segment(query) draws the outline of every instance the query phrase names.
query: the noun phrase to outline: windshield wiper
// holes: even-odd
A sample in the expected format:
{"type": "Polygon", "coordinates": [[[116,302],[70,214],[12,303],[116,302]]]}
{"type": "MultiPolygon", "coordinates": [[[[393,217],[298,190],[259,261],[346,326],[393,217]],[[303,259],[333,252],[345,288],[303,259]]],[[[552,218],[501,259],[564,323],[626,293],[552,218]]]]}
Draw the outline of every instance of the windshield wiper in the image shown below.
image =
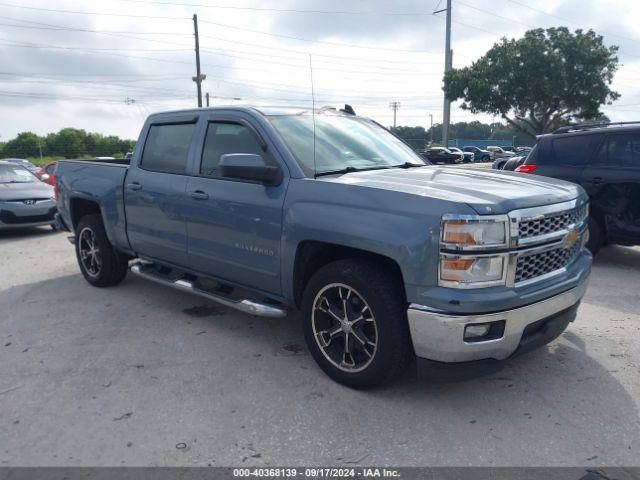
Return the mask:
{"type": "Polygon", "coordinates": [[[317,172],[314,177],[322,176],[343,174],[357,172],[389,168],[389,166],[382,166],[359,168],[351,166],[347,166],[346,168],[340,169],[327,171],[317,172]]]}
{"type": "Polygon", "coordinates": [[[405,163],[391,166],[394,168],[401,168],[405,169],[417,167],[422,167],[427,166],[426,164],[422,163],[421,164],[409,162],[405,162],[405,163]]]}

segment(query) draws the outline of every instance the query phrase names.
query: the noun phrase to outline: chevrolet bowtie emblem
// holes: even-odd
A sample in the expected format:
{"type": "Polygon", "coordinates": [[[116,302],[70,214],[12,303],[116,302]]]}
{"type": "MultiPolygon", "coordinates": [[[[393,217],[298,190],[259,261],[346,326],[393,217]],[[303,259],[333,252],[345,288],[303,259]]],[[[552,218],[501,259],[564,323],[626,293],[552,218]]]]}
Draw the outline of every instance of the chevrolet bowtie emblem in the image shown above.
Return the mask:
{"type": "Polygon", "coordinates": [[[562,242],[564,248],[570,248],[575,244],[579,237],[579,233],[577,229],[574,229],[570,231],[563,237],[562,242]]]}

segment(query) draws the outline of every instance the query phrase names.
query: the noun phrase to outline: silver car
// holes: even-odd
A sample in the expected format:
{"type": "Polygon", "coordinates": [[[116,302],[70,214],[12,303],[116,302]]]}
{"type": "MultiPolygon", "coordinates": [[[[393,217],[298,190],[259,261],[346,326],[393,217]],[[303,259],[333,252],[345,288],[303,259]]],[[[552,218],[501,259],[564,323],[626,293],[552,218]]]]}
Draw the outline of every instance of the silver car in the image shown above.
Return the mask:
{"type": "Polygon", "coordinates": [[[53,187],[42,182],[27,169],[15,163],[0,161],[0,229],[17,228],[49,225],[54,226],[54,216],[57,211],[53,187]]]}

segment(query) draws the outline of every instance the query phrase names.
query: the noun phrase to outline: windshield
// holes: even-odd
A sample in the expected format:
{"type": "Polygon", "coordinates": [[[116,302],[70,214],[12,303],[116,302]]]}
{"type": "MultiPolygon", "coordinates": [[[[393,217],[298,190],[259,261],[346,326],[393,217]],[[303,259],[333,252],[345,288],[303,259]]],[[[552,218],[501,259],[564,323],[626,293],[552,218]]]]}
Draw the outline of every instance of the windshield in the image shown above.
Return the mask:
{"type": "Polygon", "coordinates": [[[326,115],[315,116],[315,170],[314,166],[314,147],[313,142],[314,134],[313,117],[309,115],[296,115],[268,116],[269,120],[282,137],[307,175],[346,169],[359,169],[386,168],[408,164],[426,165],[425,161],[398,138],[370,120],[354,117],[326,115]]]}
{"type": "Polygon", "coordinates": [[[0,183],[28,183],[40,181],[34,175],[24,168],[20,166],[16,165],[0,165],[0,183]]]}

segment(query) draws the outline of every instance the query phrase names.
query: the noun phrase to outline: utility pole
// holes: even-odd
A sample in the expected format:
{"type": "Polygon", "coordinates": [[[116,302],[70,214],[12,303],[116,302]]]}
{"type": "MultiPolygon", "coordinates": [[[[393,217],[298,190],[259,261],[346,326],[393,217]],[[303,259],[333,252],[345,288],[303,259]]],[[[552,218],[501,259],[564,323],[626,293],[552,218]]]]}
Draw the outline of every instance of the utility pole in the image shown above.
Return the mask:
{"type": "MultiPolygon", "coordinates": [[[[446,0],[446,9],[433,12],[435,14],[446,10],[446,28],[445,51],[445,75],[452,67],[451,33],[451,0],[446,0]]],[[[450,118],[450,103],[445,94],[443,108],[443,124],[442,143],[445,148],[448,147],[450,118]]]]}
{"type": "Polygon", "coordinates": [[[210,97],[209,92],[206,92],[205,96],[206,102],[206,106],[209,107],[210,105],[210,97]]]}
{"type": "Polygon", "coordinates": [[[400,102],[398,101],[393,101],[389,103],[389,107],[393,110],[393,128],[396,128],[396,117],[397,111],[400,107],[400,102]]]}
{"type": "Polygon", "coordinates": [[[201,85],[202,81],[207,77],[201,73],[200,62],[199,38],[198,29],[197,14],[194,14],[193,17],[194,28],[195,44],[196,66],[196,76],[191,79],[196,82],[197,88],[197,93],[198,107],[202,107],[202,90],[201,85]]]}
{"type": "Polygon", "coordinates": [[[430,144],[433,144],[433,114],[429,114],[430,118],[430,144]]]}

